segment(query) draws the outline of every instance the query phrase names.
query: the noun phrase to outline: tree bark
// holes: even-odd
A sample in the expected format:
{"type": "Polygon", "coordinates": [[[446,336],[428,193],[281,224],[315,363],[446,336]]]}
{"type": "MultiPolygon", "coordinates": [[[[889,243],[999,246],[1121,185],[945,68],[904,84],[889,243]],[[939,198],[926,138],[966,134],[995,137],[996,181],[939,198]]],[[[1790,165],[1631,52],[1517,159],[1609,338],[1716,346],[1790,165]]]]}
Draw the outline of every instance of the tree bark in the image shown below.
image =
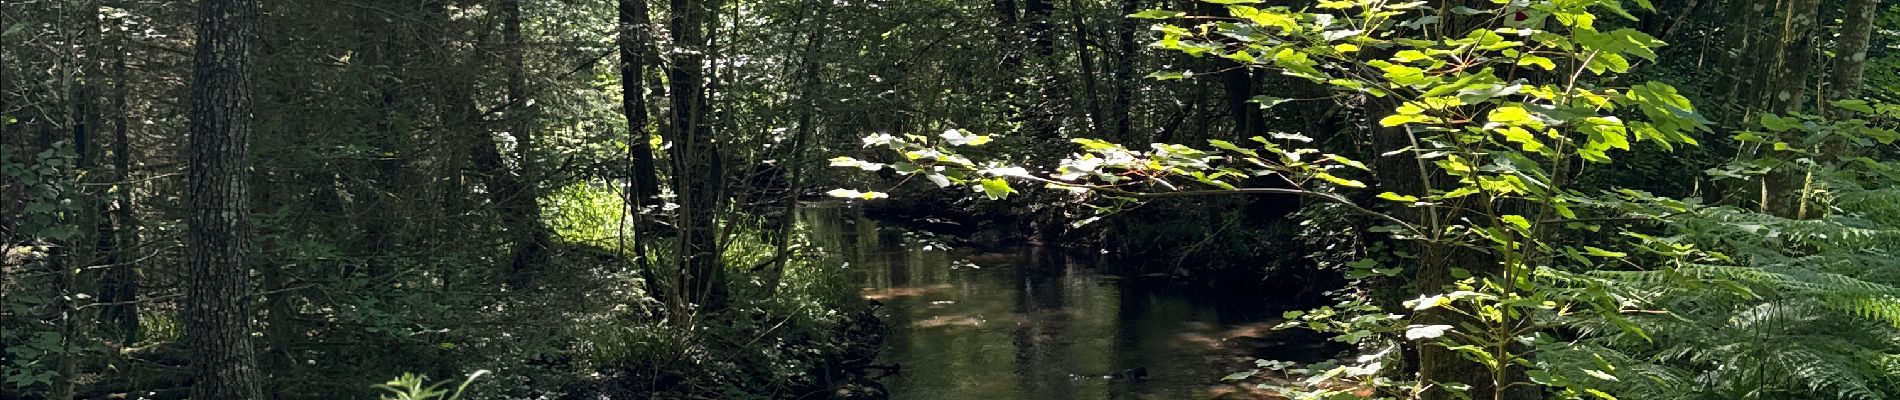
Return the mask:
{"type": "Polygon", "coordinates": [[[1879,0],[1853,0],[1845,8],[1845,16],[1836,47],[1836,54],[1833,68],[1831,89],[1829,93],[1829,99],[1849,99],[1859,97],[1864,85],[1866,63],[1875,19],[1879,11],[1879,0]]]}
{"type": "Polygon", "coordinates": [[[1761,65],[1750,55],[1766,53],[1758,49],[1762,47],[1758,42],[1756,33],[1765,18],[1763,12],[1772,0],[1731,0],[1731,6],[1727,13],[1732,25],[1727,38],[1726,68],[1729,72],[1729,85],[1726,91],[1734,116],[1740,117],[1748,114],[1747,110],[1757,105],[1756,98],[1750,91],[1755,85],[1756,81],[1761,75],[1761,65]]]}
{"type": "Polygon", "coordinates": [[[194,69],[191,91],[189,128],[188,217],[184,320],[194,382],[190,398],[202,400],[262,399],[261,376],[251,338],[250,277],[247,261],[251,228],[247,176],[250,166],[251,101],[250,70],[258,7],[255,0],[201,0],[198,6],[194,69]]]}
{"type": "Polygon", "coordinates": [[[650,124],[647,112],[644,78],[653,31],[651,25],[647,0],[618,0],[618,39],[623,113],[629,129],[628,143],[631,160],[631,170],[628,178],[632,186],[631,194],[639,197],[643,205],[656,200],[659,191],[657,170],[648,129],[650,124]]]}
{"type": "MultiPolygon", "coordinates": [[[[503,32],[507,68],[505,88],[508,101],[505,111],[507,126],[516,139],[516,166],[514,176],[509,176],[502,170],[490,170],[491,181],[498,184],[490,189],[504,188],[513,190],[497,201],[502,210],[504,223],[513,231],[514,247],[510,263],[510,277],[517,283],[525,282],[529,272],[546,262],[546,252],[551,243],[551,234],[542,219],[532,153],[535,141],[533,116],[527,96],[521,10],[520,0],[503,0],[501,6],[504,17],[503,32]]],[[[485,135],[492,142],[492,135],[485,135]]]]}
{"type": "MultiPolygon", "coordinates": [[[[1775,49],[1773,62],[1764,74],[1765,78],[1759,102],[1762,112],[1779,115],[1802,112],[1810,93],[1808,85],[1817,53],[1819,0],[1785,0],[1782,15],[1781,35],[1775,49]]],[[[1806,174],[1791,163],[1764,176],[1761,208],[1774,215],[1792,218],[1803,217],[1801,193],[1806,191],[1808,183],[1802,176],[1806,174]]]]}
{"type": "Polygon", "coordinates": [[[95,265],[102,259],[101,255],[112,252],[111,227],[104,200],[107,174],[99,168],[103,156],[102,141],[98,137],[101,122],[97,107],[96,92],[100,69],[98,58],[104,47],[100,43],[99,4],[93,0],[62,5],[60,13],[62,35],[69,41],[61,70],[68,112],[64,118],[77,159],[74,167],[79,173],[77,196],[71,198],[77,209],[76,218],[65,222],[77,225],[81,234],[58,245],[73,248],[59,253],[70,258],[60,270],[57,294],[67,299],[60,300],[62,348],[50,394],[53,398],[72,397],[79,360],[83,355],[78,348],[91,334],[92,321],[82,313],[79,302],[70,299],[84,299],[79,295],[98,288],[93,280],[97,275],[92,268],[79,268],[95,265]],[[69,31],[67,27],[76,25],[76,30],[69,31]]]}
{"type": "MultiPolygon", "coordinates": [[[[1223,93],[1223,103],[1227,109],[1227,114],[1233,119],[1233,129],[1231,138],[1236,139],[1262,134],[1261,129],[1263,115],[1258,104],[1252,103],[1253,76],[1247,66],[1233,66],[1223,60],[1217,58],[1204,61],[1210,70],[1226,70],[1218,73],[1223,93]]],[[[1204,15],[1232,16],[1224,6],[1210,3],[1198,3],[1204,15]]]]}
{"type": "Polygon", "coordinates": [[[701,0],[672,0],[669,26],[676,51],[668,70],[673,122],[676,137],[673,152],[675,188],[678,194],[677,224],[680,234],[678,255],[683,278],[676,293],[684,294],[678,301],[690,301],[706,312],[722,310],[726,303],[726,285],[720,251],[717,245],[717,209],[720,204],[721,173],[715,148],[706,91],[706,39],[704,30],[712,18],[708,4],[701,0]]]}
{"type": "Polygon", "coordinates": [[[1100,134],[1097,130],[1101,128],[1103,124],[1108,123],[1101,106],[1097,88],[1098,77],[1093,54],[1089,50],[1088,27],[1084,22],[1082,9],[1080,3],[1074,0],[1070,0],[1070,14],[1075,41],[1076,51],[1080,69],[1078,77],[1082,84],[1089,119],[1088,130],[1091,136],[1100,134]]]}
{"type": "Polygon", "coordinates": [[[117,227],[112,240],[113,251],[107,254],[107,265],[100,282],[100,302],[118,304],[101,309],[99,321],[103,331],[122,344],[134,344],[141,336],[138,311],[140,306],[135,301],[139,292],[138,269],[139,223],[134,212],[133,191],[130,174],[131,147],[129,133],[130,125],[126,100],[128,95],[125,38],[120,36],[120,43],[113,47],[112,98],[111,104],[113,124],[112,173],[115,198],[111,223],[117,227]]]}
{"type": "Polygon", "coordinates": [[[1052,142],[1059,138],[1061,123],[1060,119],[1065,115],[1066,105],[1069,100],[1055,61],[1053,18],[1054,6],[1051,0],[1026,0],[1023,4],[1023,21],[1026,25],[1025,35],[1034,56],[1024,73],[1029,74],[1035,82],[1025,116],[1032,137],[1052,142]]]}
{"type": "Polygon", "coordinates": [[[1818,27],[1819,0],[1787,0],[1783,15],[1780,39],[1776,49],[1773,67],[1769,73],[1762,103],[1765,111],[1782,115],[1801,111],[1809,92],[1807,84],[1815,61],[1818,27]]]}
{"type": "Polygon", "coordinates": [[[659,180],[650,131],[651,121],[647,103],[646,69],[653,57],[650,46],[654,39],[648,0],[618,0],[618,34],[617,38],[620,61],[619,70],[622,92],[622,112],[627,124],[628,166],[625,199],[627,210],[635,222],[632,233],[635,261],[639,268],[648,295],[663,303],[669,302],[669,296],[647,255],[646,239],[649,235],[649,218],[644,212],[649,206],[659,204],[659,180]]]}
{"type": "Polygon", "coordinates": [[[1118,140],[1132,140],[1132,105],[1134,93],[1137,83],[1134,73],[1139,48],[1136,42],[1135,35],[1140,26],[1136,19],[1125,17],[1140,11],[1140,0],[1121,0],[1122,21],[1117,35],[1118,57],[1112,79],[1116,82],[1116,92],[1113,105],[1113,130],[1118,140]]]}

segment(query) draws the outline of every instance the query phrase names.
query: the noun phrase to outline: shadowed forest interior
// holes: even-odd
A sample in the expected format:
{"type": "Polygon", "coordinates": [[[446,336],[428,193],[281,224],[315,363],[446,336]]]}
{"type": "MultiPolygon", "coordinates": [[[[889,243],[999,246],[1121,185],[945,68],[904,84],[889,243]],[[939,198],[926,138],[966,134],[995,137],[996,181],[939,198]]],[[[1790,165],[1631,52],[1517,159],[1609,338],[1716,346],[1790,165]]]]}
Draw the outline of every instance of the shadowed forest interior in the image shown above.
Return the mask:
{"type": "Polygon", "coordinates": [[[1900,29],[1900,2],[1865,0],[0,0],[0,399],[566,399],[1509,399],[1877,400],[1900,397],[1900,29]]]}

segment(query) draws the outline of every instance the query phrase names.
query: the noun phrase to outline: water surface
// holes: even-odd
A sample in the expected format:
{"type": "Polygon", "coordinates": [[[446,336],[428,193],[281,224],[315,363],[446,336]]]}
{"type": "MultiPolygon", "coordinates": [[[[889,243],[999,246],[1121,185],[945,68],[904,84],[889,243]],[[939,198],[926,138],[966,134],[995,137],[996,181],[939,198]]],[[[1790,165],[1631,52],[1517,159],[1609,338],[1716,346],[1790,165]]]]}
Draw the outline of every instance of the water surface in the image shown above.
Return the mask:
{"type": "Polygon", "coordinates": [[[1096,272],[1104,261],[1035,246],[1018,246],[996,251],[949,250],[929,235],[865,219],[851,208],[819,208],[805,211],[805,219],[827,251],[841,254],[864,277],[864,297],[883,303],[878,313],[891,328],[878,363],[900,365],[902,372],[879,379],[894,400],[961,399],[1000,400],[1025,399],[1144,399],[1261,398],[1258,391],[1220,382],[1221,377],[1249,366],[1258,355],[1273,358],[1314,358],[1312,343],[1289,343],[1284,334],[1270,330],[1279,311],[1255,302],[1236,302],[1192,290],[1168,289],[1151,279],[1115,277],[1096,272]]]}

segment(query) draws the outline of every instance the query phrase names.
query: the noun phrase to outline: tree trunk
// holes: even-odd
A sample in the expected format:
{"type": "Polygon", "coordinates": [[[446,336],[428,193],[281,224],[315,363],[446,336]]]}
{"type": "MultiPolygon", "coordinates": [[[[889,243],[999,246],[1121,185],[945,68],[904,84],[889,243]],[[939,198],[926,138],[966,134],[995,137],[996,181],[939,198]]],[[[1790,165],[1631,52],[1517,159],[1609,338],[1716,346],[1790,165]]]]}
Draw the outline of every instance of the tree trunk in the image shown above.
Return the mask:
{"type": "Polygon", "coordinates": [[[680,269],[684,278],[675,292],[684,295],[676,301],[687,301],[698,305],[701,310],[716,311],[725,308],[726,285],[720,251],[717,245],[717,214],[720,201],[721,174],[714,144],[710,110],[706,95],[706,49],[705,26],[711,23],[709,5],[700,0],[672,0],[669,24],[674,46],[679,48],[668,70],[673,122],[676,137],[673,152],[675,188],[678,194],[677,220],[680,269]]]}
{"type": "Polygon", "coordinates": [[[1108,123],[1102,109],[1097,89],[1097,76],[1094,57],[1089,50],[1088,30],[1083,18],[1083,10],[1078,1],[1070,0],[1070,12],[1075,41],[1076,51],[1080,69],[1078,78],[1082,84],[1089,119],[1088,134],[1092,136],[1100,134],[1099,130],[1103,124],[1108,123]]]}
{"type": "MultiPolygon", "coordinates": [[[[489,169],[491,182],[498,183],[490,189],[506,188],[513,190],[497,201],[502,210],[504,224],[512,231],[515,243],[510,265],[510,276],[516,283],[525,282],[527,273],[546,262],[546,251],[551,243],[551,235],[541,217],[532,152],[535,144],[533,114],[528,104],[525,76],[520,0],[504,0],[501,6],[504,15],[503,32],[507,68],[505,88],[508,101],[504,111],[509,131],[516,139],[516,167],[514,176],[509,176],[500,169],[489,169]]],[[[492,135],[483,135],[493,142],[492,135]]]]}
{"type": "Polygon", "coordinates": [[[76,17],[79,21],[62,21],[65,26],[76,26],[76,30],[68,31],[64,25],[60,29],[71,46],[61,57],[65,61],[61,70],[68,112],[64,117],[77,158],[74,168],[79,172],[78,195],[71,198],[77,208],[76,219],[64,222],[77,225],[81,234],[69,240],[62,240],[60,244],[72,249],[60,252],[62,257],[69,257],[64,268],[59,269],[58,295],[67,298],[60,301],[61,351],[50,393],[53,398],[68,398],[74,393],[78,362],[83,355],[78,346],[86,341],[94,318],[86,318],[77,299],[87,298],[81,295],[97,288],[91,266],[98,264],[101,255],[112,252],[112,230],[104,200],[107,174],[99,168],[103,153],[98,135],[101,122],[97,111],[96,86],[99,71],[98,58],[104,47],[100,45],[99,4],[92,0],[63,5],[59,18],[76,17]]]}
{"type": "Polygon", "coordinates": [[[656,200],[659,191],[657,170],[648,129],[649,125],[645,95],[644,74],[648,57],[652,31],[647,0],[618,0],[618,18],[619,28],[618,37],[623,112],[629,128],[628,142],[631,161],[631,170],[628,178],[632,186],[630,193],[638,197],[642,205],[656,200]]]}
{"type": "Polygon", "coordinates": [[[788,183],[775,244],[778,254],[772,261],[771,269],[766,270],[764,288],[768,298],[775,295],[787,264],[791,258],[790,240],[795,231],[797,207],[805,173],[805,152],[816,130],[816,120],[819,113],[816,102],[818,95],[820,70],[824,64],[822,58],[825,41],[831,36],[824,32],[830,27],[828,9],[822,9],[815,13],[811,28],[805,32],[806,42],[797,79],[798,98],[796,131],[789,150],[782,163],[788,170],[788,183]]]}
{"type": "Polygon", "coordinates": [[[1775,54],[1773,67],[1769,73],[1762,103],[1765,111],[1782,115],[1801,111],[1809,92],[1807,85],[1815,61],[1818,27],[1819,0],[1787,0],[1783,15],[1780,39],[1775,54]]]}
{"type": "Polygon", "coordinates": [[[1845,15],[1839,39],[1837,39],[1831,87],[1829,94],[1830,99],[1849,99],[1859,97],[1863,87],[1871,34],[1874,29],[1874,21],[1879,11],[1879,0],[1853,0],[1845,7],[1845,15]]]}
{"type": "Polygon", "coordinates": [[[618,0],[618,34],[617,38],[620,61],[619,70],[623,95],[622,112],[627,122],[628,166],[625,199],[627,209],[635,222],[632,233],[635,261],[639,268],[648,295],[663,303],[667,302],[669,297],[647,255],[646,240],[650,233],[647,229],[649,219],[643,212],[648,206],[659,204],[659,181],[649,128],[651,124],[647,101],[645,74],[648,63],[652,58],[650,46],[654,39],[648,0],[618,0]]]}
{"type": "Polygon", "coordinates": [[[1112,78],[1115,82],[1116,92],[1113,107],[1113,130],[1118,140],[1132,140],[1132,105],[1134,93],[1137,83],[1134,73],[1139,48],[1135,38],[1136,32],[1141,25],[1134,19],[1125,16],[1139,12],[1140,0],[1121,0],[1121,22],[1117,40],[1118,53],[1117,62],[1112,78]]]}
{"type": "Polygon", "coordinates": [[[192,357],[191,368],[194,379],[190,398],[201,400],[243,400],[262,399],[261,378],[251,337],[250,278],[247,262],[250,221],[247,175],[251,165],[249,142],[251,129],[250,66],[258,7],[255,0],[203,0],[199,2],[189,123],[188,224],[186,239],[185,335],[192,357]]]}
{"type": "MultiPolygon", "coordinates": [[[[1780,40],[1775,47],[1773,62],[1766,71],[1761,98],[1762,112],[1780,115],[1802,112],[1809,92],[1808,83],[1817,54],[1819,0],[1785,0],[1780,40]]],[[[1783,168],[1779,168],[1763,177],[1762,208],[1772,215],[1793,218],[1802,218],[1801,193],[1806,191],[1809,182],[1802,177],[1807,174],[1790,164],[1783,168]]]]}
{"type": "Polygon", "coordinates": [[[109,268],[104,273],[100,283],[100,302],[116,304],[101,310],[99,321],[104,331],[124,346],[140,340],[139,305],[132,301],[138,298],[139,288],[138,274],[139,222],[134,211],[130,170],[131,151],[128,110],[126,102],[128,94],[124,42],[114,47],[112,82],[114,86],[112,103],[113,127],[113,142],[112,155],[115,202],[112,224],[117,227],[113,241],[113,252],[107,255],[109,268]]]}
{"type": "MultiPolygon", "coordinates": [[[[1223,94],[1223,103],[1227,109],[1227,113],[1233,120],[1233,129],[1231,139],[1244,138],[1261,134],[1263,115],[1258,104],[1252,103],[1253,77],[1249,69],[1245,66],[1234,67],[1224,60],[1213,58],[1204,61],[1210,70],[1226,70],[1219,73],[1223,94]]],[[[1225,7],[1210,3],[1199,3],[1203,15],[1217,15],[1225,17],[1232,17],[1225,7]]]]}
{"type": "Polygon", "coordinates": [[[1059,138],[1061,123],[1069,99],[1055,62],[1053,18],[1054,5],[1051,0],[1026,0],[1023,4],[1023,19],[1027,26],[1025,34],[1034,56],[1027,72],[1033,77],[1035,83],[1030,100],[1029,110],[1034,110],[1026,115],[1032,137],[1054,142],[1059,138]]]}
{"type": "MultiPolygon", "coordinates": [[[[1374,154],[1389,154],[1394,151],[1410,148],[1414,150],[1377,158],[1374,171],[1382,190],[1403,194],[1422,195],[1453,186],[1454,180],[1440,171],[1426,166],[1417,154],[1418,142],[1407,127],[1381,127],[1377,120],[1392,113],[1398,104],[1393,100],[1375,99],[1366,117],[1372,127],[1374,154]]],[[[1443,388],[1444,384],[1459,383],[1471,386],[1465,393],[1472,398],[1525,400],[1542,398],[1541,390],[1535,386],[1519,385],[1511,389],[1497,388],[1490,370],[1482,364],[1465,359],[1456,352],[1440,346],[1418,345],[1416,349],[1419,382],[1430,387],[1419,396],[1424,400],[1447,400],[1461,397],[1443,388]]],[[[1420,293],[1439,293],[1456,281],[1453,270],[1461,267],[1476,276],[1497,276],[1504,268],[1496,256],[1463,246],[1430,242],[1414,242],[1415,263],[1419,266],[1413,284],[1420,293]]],[[[1473,196],[1467,196],[1439,207],[1399,208],[1392,213],[1397,217],[1421,227],[1428,232],[1444,232],[1443,227],[1456,221],[1476,219],[1473,196]]],[[[1444,36],[1462,37],[1471,30],[1482,29],[1491,21],[1480,15],[1448,18],[1438,26],[1444,36]]],[[[1447,312],[1441,307],[1419,313],[1416,324],[1444,324],[1461,327],[1472,321],[1460,315],[1447,312]]],[[[1444,9],[1460,6],[1482,9],[1496,6],[1487,0],[1444,0],[1444,9]]],[[[1507,368],[1504,375],[1504,382],[1529,382],[1522,368],[1507,368]]]]}
{"type": "Polygon", "coordinates": [[[1727,13],[1732,25],[1726,40],[1729,51],[1726,55],[1727,60],[1726,67],[1729,72],[1729,83],[1726,96],[1734,107],[1732,114],[1737,117],[1748,115],[1746,110],[1756,105],[1755,98],[1749,91],[1760,76],[1761,64],[1750,55],[1765,53],[1759,50],[1762,46],[1758,43],[1756,31],[1762,24],[1764,11],[1772,0],[1731,0],[1731,6],[1727,13]]]}

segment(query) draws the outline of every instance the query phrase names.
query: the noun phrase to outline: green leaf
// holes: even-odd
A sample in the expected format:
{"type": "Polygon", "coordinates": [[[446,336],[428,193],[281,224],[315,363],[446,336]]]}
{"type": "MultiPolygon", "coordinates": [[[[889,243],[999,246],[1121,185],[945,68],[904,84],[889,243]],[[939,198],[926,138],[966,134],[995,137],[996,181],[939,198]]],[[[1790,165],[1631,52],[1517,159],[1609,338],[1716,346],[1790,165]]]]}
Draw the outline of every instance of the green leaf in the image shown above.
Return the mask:
{"type": "Polygon", "coordinates": [[[1526,55],[1518,60],[1516,65],[1523,66],[1536,66],[1544,69],[1548,71],[1558,68],[1550,58],[1534,55],[1526,55]]]}
{"type": "Polygon", "coordinates": [[[1628,253],[1607,250],[1591,246],[1584,246],[1585,254],[1592,256],[1608,258],[1619,258],[1626,257],[1628,253]]]}
{"type": "Polygon", "coordinates": [[[1865,114],[1875,114],[1876,111],[1867,101],[1858,99],[1844,99],[1837,100],[1832,103],[1835,107],[1846,110],[1853,111],[1865,114]]]}
{"type": "Polygon", "coordinates": [[[885,164],[863,161],[847,156],[841,156],[830,159],[830,166],[837,167],[853,167],[868,171],[877,171],[882,169],[886,166],[885,164]]]}
{"type": "Polygon", "coordinates": [[[1506,223],[1522,231],[1529,231],[1531,224],[1528,219],[1520,215],[1511,214],[1502,216],[1501,219],[1506,223]]]}
{"type": "Polygon", "coordinates": [[[1800,129],[1803,124],[1797,118],[1787,117],[1783,117],[1773,114],[1763,114],[1761,117],[1761,125],[1766,129],[1773,132],[1783,132],[1791,130],[1800,129]]]}
{"type": "Polygon", "coordinates": [[[1315,172],[1314,176],[1336,185],[1354,188],[1364,188],[1367,186],[1360,181],[1342,178],[1330,174],[1325,172],[1315,172]]]}
{"type": "Polygon", "coordinates": [[[1270,108],[1291,101],[1291,99],[1282,98],[1260,95],[1262,96],[1254,96],[1251,100],[1252,102],[1260,104],[1262,109],[1270,108]]]}
{"type": "Polygon", "coordinates": [[[1364,163],[1341,156],[1334,154],[1326,154],[1325,157],[1330,160],[1340,164],[1364,171],[1370,171],[1370,168],[1364,163]]]}
{"type": "Polygon", "coordinates": [[[1428,81],[1422,69],[1402,64],[1389,64],[1381,67],[1385,78],[1396,84],[1403,85],[1413,85],[1428,81]]]}
{"type": "Polygon", "coordinates": [[[1604,400],[1618,400],[1617,398],[1609,394],[1597,389],[1591,388],[1585,388],[1584,390],[1585,392],[1604,400]]]}
{"type": "Polygon", "coordinates": [[[1384,192],[1377,195],[1378,198],[1392,201],[1410,203],[1420,200],[1415,196],[1403,195],[1392,192],[1384,192]]]}
{"type": "Polygon", "coordinates": [[[1001,200],[1016,192],[1008,183],[1006,180],[999,178],[987,178],[980,181],[980,187],[983,193],[991,200],[1001,200]]]}
{"type": "Polygon", "coordinates": [[[1392,57],[1393,60],[1402,63],[1410,63],[1415,61],[1432,59],[1431,57],[1420,51],[1416,50],[1402,50],[1392,57]]]}
{"type": "Polygon", "coordinates": [[[1542,123],[1524,108],[1516,106],[1507,106],[1497,108],[1490,112],[1488,119],[1489,123],[1502,124],[1508,126],[1527,126],[1535,128],[1541,128],[1542,123]]]}
{"type": "Polygon", "coordinates": [[[1283,48],[1273,56],[1274,64],[1287,70],[1288,74],[1313,79],[1323,79],[1324,75],[1316,68],[1317,62],[1313,61],[1306,53],[1295,51],[1291,48],[1283,48]]]}
{"type": "Polygon", "coordinates": [[[1170,19],[1183,17],[1188,15],[1184,12],[1156,9],[1151,9],[1127,15],[1128,18],[1145,19],[1170,19]]]}
{"type": "Polygon", "coordinates": [[[1380,120],[1381,127],[1394,127],[1416,122],[1422,122],[1427,121],[1426,117],[1418,115],[1413,115],[1399,114],[1385,117],[1380,120]]]}
{"type": "Polygon", "coordinates": [[[1146,76],[1149,78],[1163,81],[1176,80],[1180,80],[1190,78],[1194,75],[1191,71],[1157,71],[1146,76]]]}

